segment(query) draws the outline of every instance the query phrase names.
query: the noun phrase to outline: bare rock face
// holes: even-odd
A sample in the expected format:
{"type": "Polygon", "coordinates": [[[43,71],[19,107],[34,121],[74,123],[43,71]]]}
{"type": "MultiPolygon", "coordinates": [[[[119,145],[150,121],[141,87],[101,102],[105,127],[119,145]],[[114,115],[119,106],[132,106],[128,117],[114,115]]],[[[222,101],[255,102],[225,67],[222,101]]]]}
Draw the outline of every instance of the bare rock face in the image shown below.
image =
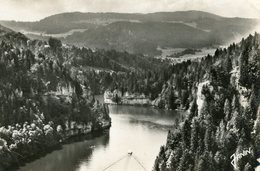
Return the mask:
{"type": "Polygon", "coordinates": [[[60,145],[70,137],[91,133],[92,131],[108,129],[111,124],[111,119],[107,108],[101,104],[91,101],[89,96],[93,92],[85,86],[83,80],[74,73],[79,73],[78,69],[73,68],[72,64],[60,55],[64,51],[72,49],[63,49],[60,40],[53,40],[51,47],[45,48],[46,43],[38,40],[32,41],[27,38],[22,34],[11,31],[0,26],[0,64],[1,68],[0,79],[0,106],[1,110],[0,114],[1,118],[0,123],[0,169],[6,170],[11,166],[15,166],[20,162],[37,155],[45,153],[60,145]]]}
{"type": "MultiPolygon", "coordinates": [[[[251,34],[248,38],[244,39],[238,44],[234,44],[223,50],[217,50],[214,56],[206,58],[196,65],[195,63],[191,64],[186,67],[184,62],[182,65],[185,71],[183,77],[191,74],[193,65],[198,66],[199,75],[193,84],[199,86],[191,86],[193,95],[193,103],[190,108],[188,116],[182,121],[177,129],[170,131],[167,140],[167,144],[161,148],[153,169],[154,171],[175,170],[247,170],[255,168],[258,156],[256,155],[259,150],[259,128],[260,90],[259,83],[260,79],[259,74],[260,69],[259,48],[259,44],[260,36],[256,33],[253,37],[251,34]],[[243,158],[235,158],[236,155],[243,155],[243,158]]],[[[160,97],[156,100],[157,104],[164,99],[160,97]]],[[[166,88],[161,92],[165,94],[166,88]]]]}

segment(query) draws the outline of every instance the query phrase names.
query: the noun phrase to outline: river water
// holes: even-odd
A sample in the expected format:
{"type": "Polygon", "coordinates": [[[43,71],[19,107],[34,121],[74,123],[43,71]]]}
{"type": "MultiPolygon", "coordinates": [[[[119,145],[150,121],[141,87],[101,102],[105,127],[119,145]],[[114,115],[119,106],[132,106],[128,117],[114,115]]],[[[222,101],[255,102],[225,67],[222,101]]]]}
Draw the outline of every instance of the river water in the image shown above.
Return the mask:
{"type": "Polygon", "coordinates": [[[168,130],[172,128],[175,120],[181,116],[181,114],[175,111],[165,111],[147,107],[129,106],[117,106],[109,106],[110,114],[112,121],[112,127],[105,133],[93,139],[84,140],[65,145],[59,150],[54,151],[41,158],[35,160],[18,169],[20,171],[101,171],[117,160],[122,159],[114,165],[107,169],[110,171],[140,171],[144,170],[140,164],[134,159],[137,159],[143,166],[147,170],[151,170],[156,157],[157,156],[161,145],[165,144],[167,136],[168,130]],[[132,156],[126,155],[129,150],[133,152],[132,156]]]}

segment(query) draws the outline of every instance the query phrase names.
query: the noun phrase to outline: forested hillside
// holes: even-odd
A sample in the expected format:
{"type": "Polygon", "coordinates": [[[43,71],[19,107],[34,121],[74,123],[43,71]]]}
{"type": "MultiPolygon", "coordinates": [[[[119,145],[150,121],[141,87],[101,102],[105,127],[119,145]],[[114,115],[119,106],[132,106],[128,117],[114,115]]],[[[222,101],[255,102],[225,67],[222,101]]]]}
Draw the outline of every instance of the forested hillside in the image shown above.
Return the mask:
{"type": "Polygon", "coordinates": [[[178,109],[189,110],[189,114],[169,132],[166,146],[162,147],[159,155],[155,162],[154,171],[173,170],[233,170],[230,157],[234,153],[250,148],[255,152],[239,161],[238,166],[240,170],[251,170],[255,165],[255,154],[260,147],[260,110],[259,105],[260,97],[260,35],[256,33],[236,44],[231,44],[228,48],[217,49],[214,56],[208,55],[200,61],[189,61],[171,65],[143,55],[136,55],[125,52],[118,52],[114,50],[94,50],[65,45],[59,40],[51,38],[47,41],[31,40],[22,34],[0,26],[0,148],[0,170],[10,165],[10,161],[17,163],[22,159],[34,155],[58,144],[71,136],[111,126],[107,108],[94,99],[94,95],[103,93],[107,89],[113,90],[118,89],[122,92],[126,92],[144,94],[152,100],[152,105],[161,108],[174,110],[178,109]]]}
{"type": "Polygon", "coordinates": [[[85,47],[81,48],[64,44],[58,39],[50,38],[46,41],[28,39],[25,35],[13,31],[0,25],[0,117],[0,137],[2,149],[0,157],[1,159],[0,168],[10,165],[10,161],[16,162],[40,152],[46,148],[50,148],[55,145],[71,136],[105,128],[110,125],[110,121],[107,108],[94,99],[94,95],[101,94],[107,89],[119,89],[135,93],[144,93],[150,96],[155,99],[161,90],[163,80],[163,75],[158,72],[168,65],[159,60],[150,58],[140,54],[136,55],[130,54],[126,52],[118,52],[114,50],[97,50],[95,51],[85,47]]]}
{"type": "Polygon", "coordinates": [[[5,170],[6,167],[19,165],[20,161],[39,154],[44,153],[72,136],[88,133],[98,130],[102,130],[110,126],[110,118],[108,114],[108,109],[93,98],[93,93],[88,84],[84,83],[84,75],[75,75],[76,70],[62,55],[62,45],[60,41],[52,39],[48,42],[32,41],[20,33],[17,33],[1,26],[0,29],[0,148],[0,170],[5,170]]]}
{"type": "Polygon", "coordinates": [[[190,111],[189,113],[180,123],[176,123],[174,130],[169,131],[166,145],[161,147],[160,152],[155,162],[153,171],[188,170],[201,171],[218,170],[223,171],[235,169],[231,164],[233,153],[240,154],[245,150],[251,149],[250,154],[246,155],[235,163],[237,167],[235,170],[251,171],[256,165],[256,154],[260,148],[260,77],[260,35],[256,33],[254,36],[251,35],[237,44],[232,44],[227,48],[217,50],[214,56],[207,56],[200,62],[186,62],[174,65],[168,71],[168,81],[163,85],[163,90],[159,96],[158,100],[162,106],[171,106],[175,108],[177,103],[190,111]]]}
{"type": "Polygon", "coordinates": [[[217,46],[229,43],[231,41],[246,34],[254,29],[258,23],[258,19],[238,18],[228,18],[201,11],[177,11],[175,12],[162,12],[143,14],[139,13],[135,14],[121,13],[82,13],[78,12],[57,14],[45,18],[39,21],[33,22],[0,21],[2,25],[24,33],[31,37],[40,39],[52,36],[56,36],[64,42],[76,45],[108,50],[115,49],[122,52],[126,51],[132,53],[140,53],[154,56],[162,53],[156,48],[160,47],[165,48],[197,48],[217,46]]]}

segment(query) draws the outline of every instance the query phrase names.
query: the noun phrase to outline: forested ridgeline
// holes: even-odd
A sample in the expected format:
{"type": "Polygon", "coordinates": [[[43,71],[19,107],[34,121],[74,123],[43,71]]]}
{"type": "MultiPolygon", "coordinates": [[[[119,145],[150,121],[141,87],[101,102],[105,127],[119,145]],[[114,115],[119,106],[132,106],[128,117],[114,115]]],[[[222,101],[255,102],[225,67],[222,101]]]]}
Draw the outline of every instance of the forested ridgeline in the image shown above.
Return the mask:
{"type": "Polygon", "coordinates": [[[158,171],[170,171],[174,170],[181,171],[187,170],[202,171],[210,171],[217,170],[222,171],[237,170],[252,171],[257,164],[256,159],[260,149],[260,68],[260,35],[256,33],[254,36],[251,35],[237,44],[232,44],[228,48],[216,50],[215,55],[206,57],[200,62],[186,62],[172,66],[168,74],[168,81],[164,84],[162,93],[159,96],[160,105],[176,108],[176,104],[181,105],[187,109],[189,109],[189,113],[182,122],[176,125],[176,129],[169,131],[166,145],[161,147],[160,152],[155,162],[153,170],[158,171]],[[233,154],[245,155],[239,159],[232,157],[233,154]],[[249,150],[250,154],[243,152],[249,150]],[[231,163],[234,163],[235,169],[231,163]]]}
{"type": "Polygon", "coordinates": [[[51,38],[49,42],[33,41],[28,39],[20,33],[16,33],[4,27],[0,27],[0,170],[10,166],[19,165],[20,160],[25,160],[28,158],[41,153],[45,153],[49,149],[59,144],[71,136],[87,133],[92,131],[106,128],[110,126],[110,118],[108,114],[108,109],[93,98],[93,92],[86,81],[84,81],[85,75],[81,74],[77,75],[78,69],[71,64],[69,60],[62,56],[64,54],[64,50],[60,41],[51,38]]]}
{"type": "Polygon", "coordinates": [[[254,152],[240,160],[237,167],[241,170],[251,170],[255,165],[255,153],[260,147],[260,111],[259,107],[260,65],[260,38],[259,34],[251,35],[237,44],[233,44],[224,49],[218,49],[213,56],[208,55],[199,62],[189,61],[173,65],[163,63],[158,60],[141,55],[135,55],[124,52],[117,52],[113,50],[94,50],[64,45],[58,40],[51,38],[47,41],[31,40],[20,33],[15,32],[0,26],[0,148],[0,168],[10,165],[10,161],[17,162],[21,159],[26,158],[57,144],[72,135],[102,128],[110,125],[110,120],[107,109],[93,98],[94,94],[104,93],[106,89],[119,89],[122,93],[127,91],[131,93],[143,93],[151,99],[154,106],[169,109],[189,109],[189,113],[182,122],[176,125],[176,129],[170,131],[168,137],[166,146],[162,147],[159,155],[155,162],[154,170],[233,170],[230,157],[235,152],[239,153],[251,147],[254,152]]]}
{"type": "MultiPolygon", "coordinates": [[[[29,40],[28,44],[29,50],[34,51],[39,57],[51,59],[50,60],[58,58],[61,64],[70,71],[73,76],[77,76],[80,80],[92,90],[94,94],[103,94],[106,89],[124,89],[133,92],[143,92],[148,95],[150,91],[149,89],[150,83],[157,83],[162,69],[169,65],[157,59],[148,57],[140,54],[130,54],[126,52],[118,52],[114,50],[106,50],[98,49],[94,50],[83,47],[68,46],[63,44],[57,39],[50,38],[48,42],[36,40],[29,40]]],[[[49,65],[55,69],[59,64],[54,62],[49,65]]],[[[154,84],[152,89],[162,89],[154,84]]],[[[154,94],[158,94],[157,90],[154,94]]]]}

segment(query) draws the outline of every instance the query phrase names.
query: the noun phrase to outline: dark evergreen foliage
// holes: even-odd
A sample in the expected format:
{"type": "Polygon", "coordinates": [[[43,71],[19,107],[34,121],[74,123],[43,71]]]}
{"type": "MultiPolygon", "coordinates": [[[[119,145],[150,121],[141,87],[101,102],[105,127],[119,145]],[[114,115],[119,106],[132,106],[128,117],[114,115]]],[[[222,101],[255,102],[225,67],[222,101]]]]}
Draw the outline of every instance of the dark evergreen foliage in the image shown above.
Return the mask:
{"type": "MultiPolygon", "coordinates": [[[[207,56],[200,62],[181,63],[173,66],[169,75],[174,81],[170,82],[168,86],[174,85],[174,91],[179,93],[179,89],[187,91],[191,94],[193,94],[193,98],[188,98],[191,105],[188,115],[177,128],[169,133],[164,151],[167,155],[165,160],[159,156],[156,161],[155,166],[160,166],[160,163],[166,163],[167,168],[154,167],[154,171],[171,170],[191,170],[198,171],[219,170],[223,171],[230,170],[235,170],[231,164],[231,155],[236,152],[241,152],[250,148],[254,151],[259,149],[259,136],[257,135],[259,132],[257,125],[259,125],[259,98],[260,100],[259,87],[255,85],[259,82],[259,74],[260,68],[259,61],[259,45],[260,39],[257,33],[253,36],[251,35],[237,44],[232,44],[226,49],[217,49],[214,56],[207,56]],[[197,106],[198,98],[200,107],[197,106]],[[175,156],[171,154],[180,154],[175,156]],[[187,79],[189,81],[186,85],[187,79]]],[[[256,158],[253,151],[244,157],[238,161],[238,170],[252,170],[256,165],[256,158]]]]}

